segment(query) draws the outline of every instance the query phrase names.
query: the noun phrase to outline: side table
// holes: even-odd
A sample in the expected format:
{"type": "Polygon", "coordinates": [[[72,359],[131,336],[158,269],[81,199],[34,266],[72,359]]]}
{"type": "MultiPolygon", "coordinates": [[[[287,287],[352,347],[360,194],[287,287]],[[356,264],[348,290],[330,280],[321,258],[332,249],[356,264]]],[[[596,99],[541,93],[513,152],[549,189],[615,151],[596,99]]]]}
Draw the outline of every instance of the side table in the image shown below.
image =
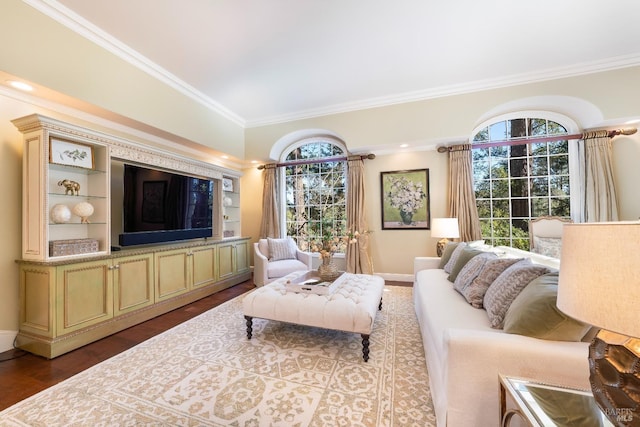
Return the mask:
{"type": "Polygon", "coordinates": [[[589,427],[614,427],[601,411],[591,393],[587,391],[545,384],[528,379],[516,378],[500,375],[500,426],[506,427],[514,425],[524,425],[534,427],[548,427],[555,426],[568,427],[572,426],[589,427]],[[514,418],[520,418],[525,423],[516,423],[514,418]],[[512,402],[516,407],[509,407],[512,402]]]}

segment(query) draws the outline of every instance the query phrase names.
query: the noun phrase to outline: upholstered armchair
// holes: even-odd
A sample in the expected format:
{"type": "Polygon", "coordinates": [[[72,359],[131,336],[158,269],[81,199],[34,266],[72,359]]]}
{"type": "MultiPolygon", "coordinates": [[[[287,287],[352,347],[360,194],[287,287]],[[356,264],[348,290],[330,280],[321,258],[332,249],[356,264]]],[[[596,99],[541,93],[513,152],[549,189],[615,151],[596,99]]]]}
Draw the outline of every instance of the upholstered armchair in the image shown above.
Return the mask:
{"type": "Polygon", "coordinates": [[[312,257],[311,253],[300,251],[291,236],[284,239],[261,239],[254,244],[254,284],[259,287],[295,271],[307,271],[311,269],[312,265],[312,257]]]}
{"type": "Polygon", "coordinates": [[[529,227],[530,245],[530,251],[555,258],[560,258],[562,231],[563,224],[571,223],[573,221],[554,216],[542,216],[530,221],[529,227]]]}

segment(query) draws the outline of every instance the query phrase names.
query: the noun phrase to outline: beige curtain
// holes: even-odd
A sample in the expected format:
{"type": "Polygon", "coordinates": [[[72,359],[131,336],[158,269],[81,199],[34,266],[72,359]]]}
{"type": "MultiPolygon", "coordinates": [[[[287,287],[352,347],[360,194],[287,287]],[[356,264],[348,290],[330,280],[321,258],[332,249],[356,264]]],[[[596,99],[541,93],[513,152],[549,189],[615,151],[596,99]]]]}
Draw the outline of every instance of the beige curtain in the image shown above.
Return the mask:
{"type": "Polygon", "coordinates": [[[584,207],[584,222],[618,221],[618,206],[616,190],[614,180],[611,139],[608,135],[608,131],[585,132],[583,136],[583,142],[585,146],[585,164],[584,207]]]}
{"type": "Polygon", "coordinates": [[[473,187],[471,144],[462,144],[450,148],[449,157],[449,213],[450,217],[457,217],[458,221],[461,241],[469,241],[480,240],[482,236],[473,187]]]}
{"type": "Polygon", "coordinates": [[[346,256],[347,272],[362,274],[373,274],[373,267],[369,251],[369,234],[364,232],[368,231],[365,202],[365,189],[364,162],[360,156],[352,156],[347,158],[347,180],[348,184],[347,193],[347,229],[352,232],[357,231],[361,233],[356,243],[348,244],[346,256]]]}
{"type": "Polygon", "coordinates": [[[265,238],[270,237],[279,239],[280,235],[279,212],[277,198],[277,166],[274,164],[268,164],[263,171],[263,182],[262,219],[260,229],[260,238],[265,238]]]}

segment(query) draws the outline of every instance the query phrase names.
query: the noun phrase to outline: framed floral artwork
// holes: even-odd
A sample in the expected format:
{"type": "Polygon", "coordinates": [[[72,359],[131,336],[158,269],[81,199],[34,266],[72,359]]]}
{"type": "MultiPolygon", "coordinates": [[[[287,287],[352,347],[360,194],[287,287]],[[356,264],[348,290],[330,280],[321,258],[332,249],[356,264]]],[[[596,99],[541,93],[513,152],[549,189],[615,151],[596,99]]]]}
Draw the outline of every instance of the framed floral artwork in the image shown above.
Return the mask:
{"type": "Polygon", "coordinates": [[[50,163],[63,165],[74,166],[89,169],[94,169],[94,160],[92,146],[60,139],[50,138],[50,154],[49,159],[50,163]]]}
{"type": "Polygon", "coordinates": [[[381,172],[382,229],[430,229],[429,190],[429,169],[417,169],[412,170],[381,172]]]}

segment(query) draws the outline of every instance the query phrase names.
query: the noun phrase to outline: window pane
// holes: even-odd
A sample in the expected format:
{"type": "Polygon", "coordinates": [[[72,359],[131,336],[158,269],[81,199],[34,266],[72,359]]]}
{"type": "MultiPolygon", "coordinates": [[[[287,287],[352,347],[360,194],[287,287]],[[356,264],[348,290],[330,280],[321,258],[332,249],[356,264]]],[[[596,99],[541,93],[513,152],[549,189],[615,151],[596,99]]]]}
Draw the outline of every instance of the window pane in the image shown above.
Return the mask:
{"type": "Polygon", "coordinates": [[[508,180],[491,180],[492,186],[492,198],[509,198],[508,180]]]}
{"type": "Polygon", "coordinates": [[[494,178],[505,178],[508,176],[507,161],[508,160],[499,160],[501,161],[497,161],[492,165],[491,170],[491,177],[494,178]]]}
{"type": "Polygon", "coordinates": [[[480,218],[489,218],[491,215],[491,201],[489,200],[481,200],[477,202],[478,210],[478,214],[480,218]]]}
{"type": "Polygon", "coordinates": [[[554,196],[565,196],[569,195],[570,191],[569,184],[569,176],[557,176],[550,178],[550,194],[554,196]]]}
{"type": "Polygon", "coordinates": [[[492,204],[493,210],[493,217],[496,218],[508,218],[509,216],[509,201],[507,200],[494,200],[492,204]]]}
{"type": "Polygon", "coordinates": [[[528,197],[529,193],[528,182],[528,178],[519,178],[517,179],[513,179],[509,182],[511,182],[511,197],[528,197]]]}
{"type": "Polygon", "coordinates": [[[569,162],[568,155],[562,155],[560,156],[549,156],[549,160],[551,172],[549,173],[552,175],[569,175],[569,162]]]}
{"type": "Polygon", "coordinates": [[[511,199],[511,218],[529,218],[529,199],[511,199]]]}
{"type": "Polygon", "coordinates": [[[506,122],[502,121],[494,124],[489,127],[490,131],[490,141],[499,141],[507,139],[507,133],[506,122]]]}
{"type": "Polygon", "coordinates": [[[532,201],[532,216],[533,218],[541,216],[545,216],[550,214],[549,209],[549,198],[533,198],[532,201]]]}
{"type": "Polygon", "coordinates": [[[531,119],[531,131],[530,135],[533,136],[543,136],[547,134],[546,124],[546,120],[542,119],[531,119]]]}
{"type": "Polygon", "coordinates": [[[532,196],[541,196],[548,195],[549,191],[549,187],[547,177],[543,178],[534,178],[531,180],[532,184],[532,196]]]}
{"type": "Polygon", "coordinates": [[[548,167],[548,157],[535,157],[531,160],[532,164],[532,168],[531,172],[532,176],[542,176],[547,175],[549,170],[548,167]]]}
{"type": "Polygon", "coordinates": [[[563,217],[570,217],[570,202],[569,198],[555,198],[551,200],[551,215],[563,217]]]}

